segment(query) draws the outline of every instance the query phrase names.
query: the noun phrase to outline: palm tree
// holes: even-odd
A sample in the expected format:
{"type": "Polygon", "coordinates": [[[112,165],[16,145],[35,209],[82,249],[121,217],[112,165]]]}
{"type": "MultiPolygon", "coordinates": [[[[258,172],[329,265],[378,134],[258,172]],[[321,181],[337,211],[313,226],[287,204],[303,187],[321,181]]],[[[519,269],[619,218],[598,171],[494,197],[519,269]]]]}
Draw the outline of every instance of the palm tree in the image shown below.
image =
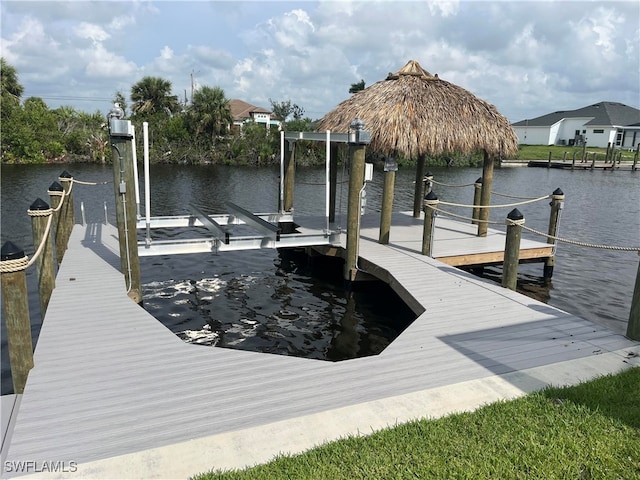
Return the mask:
{"type": "Polygon", "coordinates": [[[177,96],[171,94],[172,83],[169,81],[159,77],[154,77],[146,76],[131,87],[131,99],[133,103],[132,109],[135,114],[145,114],[164,113],[168,115],[178,112],[180,108],[177,96]]]}
{"type": "Polygon", "coordinates": [[[222,88],[204,86],[194,93],[189,111],[192,123],[195,127],[195,131],[196,135],[205,132],[209,132],[213,141],[217,135],[225,132],[232,119],[229,102],[222,88]]]}
{"type": "Polygon", "coordinates": [[[14,109],[14,108],[19,106],[21,97],[24,90],[23,86],[18,81],[18,77],[16,69],[6,62],[4,58],[0,57],[1,101],[0,99],[1,115],[2,120],[7,121],[14,109]]]}

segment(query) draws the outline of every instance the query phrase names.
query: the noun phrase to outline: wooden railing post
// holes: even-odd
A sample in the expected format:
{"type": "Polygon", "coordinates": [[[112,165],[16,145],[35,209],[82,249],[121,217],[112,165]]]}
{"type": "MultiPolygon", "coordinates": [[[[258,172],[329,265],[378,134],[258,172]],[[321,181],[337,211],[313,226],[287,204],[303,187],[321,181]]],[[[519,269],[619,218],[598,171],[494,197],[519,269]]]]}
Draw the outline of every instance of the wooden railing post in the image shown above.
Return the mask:
{"type": "Polygon", "coordinates": [[[39,294],[40,300],[41,317],[44,319],[48,304],[55,285],[55,278],[51,224],[52,210],[46,202],[39,198],[31,204],[27,213],[32,218],[32,229],[34,246],[37,248],[44,242],[42,250],[36,261],[39,294]],[[46,228],[49,223],[49,229],[46,228]]]}
{"type": "Polygon", "coordinates": [[[636,147],[636,151],[635,151],[633,163],[632,168],[633,171],[636,171],[638,161],[640,154],[640,143],[638,143],[636,147]]]}
{"type": "MultiPolygon", "coordinates": [[[[491,199],[491,191],[492,187],[494,159],[485,150],[483,163],[482,184],[480,206],[489,206],[491,199]]],[[[480,208],[478,220],[478,231],[477,236],[486,237],[488,229],[489,212],[489,208],[480,208]]]]}
{"type": "Polygon", "coordinates": [[[414,191],[413,214],[413,218],[419,218],[423,199],[423,183],[424,171],[426,159],[426,155],[419,155],[417,162],[416,168],[415,179],[414,191]]]}
{"type": "MultiPolygon", "coordinates": [[[[635,281],[635,285],[632,300],[629,319],[627,327],[626,336],[631,339],[636,341],[640,341],[640,262],[639,262],[635,281]]],[[[640,257],[640,251],[638,253],[640,257]]]]}
{"type": "MultiPolygon", "coordinates": [[[[65,195],[62,208],[61,207],[60,223],[62,234],[63,255],[67,248],[69,239],[75,222],[74,212],[73,191],[72,192],[73,184],[73,178],[67,171],[63,171],[58,180],[64,189],[65,195]]],[[[62,261],[62,255],[59,260],[62,261]]]]}
{"type": "Polygon", "coordinates": [[[433,251],[434,229],[435,223],[436,209],[439,202],[438,198],[434,192],[430,191],[425,197],[423,202],[424,210],[424,221],[423,232],[422,249],[421,253],[426,256],[433,257],[433,251]]]}
{"type": "Polygon", "coordinates": [[[522,227],[525,222],[524,217],[518,209],[513,209],[508,215],[506,220],[507,228],[503,267],[502,286],[516,291],[517,285],[517,279],[519,263],[519,257],[522,227]]]}
{"type": "Polygon", "coordinates": [[[480,214],[480,210],[479,206],[481,201],[482,177],[479,177],[474,184],[474,196],[473,203],[474,207],[472,211],[472,216],[473,220],[472,223],[477,225],[480,214]]]}
{"type": "Polygon", "coordinates": [[[2,300],[5,316],[8,346],[14,393],[23,394],[29,371],[33,366],[33,350],[27,293],[26,270],[28,260],[23,251],[13,243],[8,241],[2,246],[0,254],[0,274],[2,293],[2,300]]]}
{"type": "Polygon", "coordinates": [[[330,149],[330,186],[329,209],[329,222],[335,222],[337,187],[338,159],[338,144],[332,142],[330,149]]]}
{"type": "Polygon", "coordinates": [[[552,157],[552,153],[550,150],[548,157],[547,168],[550,168],[551,166],[552,157]]]}
{"type": "MultiPolygon", "coordinates": [[[[557,236],[560,215],[563,208],[565,196],[563,192],[559,187],[552,193],[550,205],[551,208],[549,221],[548,232],[548,236],[557,236]]],[[[556,240],[547,236],[547,243],[554,245],[551,256],[546,258],[543,273],[544,278],[552,278],[555,262],[555,248],[556,240]]]]}
{"type": "Polygon", "coordinates": [[[51,205],[53,212],[53,218],[52,222],[55,231],[54,236],[55,251],[57,264],[61,264],[65,249],[64,244],[64,233],[61,224],[61,209],[60,204],[62,201],[64,194],[64,188],[56,181],[51,184],[48,190],[48,193],[50,197],[51,205]]]}

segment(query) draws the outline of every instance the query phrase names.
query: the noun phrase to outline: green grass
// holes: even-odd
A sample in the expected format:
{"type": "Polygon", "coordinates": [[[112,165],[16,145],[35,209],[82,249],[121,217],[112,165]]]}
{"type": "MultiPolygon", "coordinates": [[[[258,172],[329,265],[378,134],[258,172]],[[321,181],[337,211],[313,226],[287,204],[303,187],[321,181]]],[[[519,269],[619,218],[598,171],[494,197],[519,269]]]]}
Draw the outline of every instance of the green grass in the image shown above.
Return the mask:
{"type": "Polygon", "coordinates": [[[616,375],[603,377],[572,387],[547,389],[516,400],[487,405],[471,413],[456,414],[440,419],[416,421],[378,432],[366,437],[351,437],[326,444],[296,456],[280,456],[267,464],[241,471],[211,472],[193,477],[198,480],[219,479],[552,479],[640,479],[640,368],[633,368],[616,375]]]}
{"type": "MultiPolygon", "coordinates": [[[[582,160],[583,151],[582,147],[564,146],[525,145],[520,145],[517,153],[513,159],[528,160],[548,160],[551,151],[553,161],[559,161],[565,159],[571,163],[574,152],[576,155],[576,161],[582,160]]],[[[596,155],[596,161],[604,161],[606,154],[606,148],[591,147],[587,146],[586,150],[587,156],[587,160],[592,161],[594,152],[596,155]]],[[[635,153],[624,150],[616,150],[616,162],[618,159],[618,155],[622,153],[621,161],[633,161],[635,153]]]]}

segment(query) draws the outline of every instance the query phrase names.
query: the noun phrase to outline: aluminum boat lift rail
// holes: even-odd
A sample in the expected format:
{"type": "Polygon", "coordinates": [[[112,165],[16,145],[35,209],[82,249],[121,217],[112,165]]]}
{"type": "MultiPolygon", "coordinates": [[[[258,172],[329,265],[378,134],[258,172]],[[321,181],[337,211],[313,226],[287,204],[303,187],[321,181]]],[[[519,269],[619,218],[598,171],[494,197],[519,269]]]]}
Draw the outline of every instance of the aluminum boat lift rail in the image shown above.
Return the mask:
{"type": "MultiPolygon", "coordinates": [[[[221,215],[207,215],[194,205],[189,206],[192,215],[151,217],[149,224],[150,228],[168,228],[203,227],[207,229],[211,236],[201,238],[162,240],[147,240],[138,242],[138,256],[148,256],[231,251],[270,248],[297,247],[340,244],[340,230],[320,230],[308,233],[282,233],[278,223],[293,223],[293,216],[289,213],[272,213],[254,214],[228,201],[226,205],[229,213],[221,215]],[[256,235],[234,235],[228,230],[235,225],[245,225],[256,231],[256,235]]],[[[137,229],[147,229],[147,222],[143,219],[137,222],[137,229]]]]}

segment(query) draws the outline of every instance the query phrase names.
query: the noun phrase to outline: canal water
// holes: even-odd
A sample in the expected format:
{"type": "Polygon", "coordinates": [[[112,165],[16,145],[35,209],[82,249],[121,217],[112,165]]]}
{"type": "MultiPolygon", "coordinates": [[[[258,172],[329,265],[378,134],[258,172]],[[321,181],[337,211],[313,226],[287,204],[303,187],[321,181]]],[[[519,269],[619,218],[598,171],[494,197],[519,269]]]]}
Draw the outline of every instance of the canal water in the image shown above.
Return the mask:
{"type": "MultiPolygon", "coordinates": [[[[379,352],[415,317],[385,285],[373,285],[368,289],[345,292],[340,281],[340,264],[312,263],[300,252],[254,251],[141,258],[144,307],[165,325],[186,340],[196,343],[301,356],[335,361],[379,352]]],[[[630,246],[640,245],[640,179],[635,171],[571,171],[515,167],[495,170],[494,192],[530,197],[543,196],[560,187],[566,195],[559,236],[594,244],[630,246]]],[[[587,248],[563,243],[558,246],[554,279],[545,282],[542,278],[542,264],[520,265],[519,291],[618,332],[625,333],[639,258],[635,253],[587,248]]],[[[152,166],[151,193],[151,215],[187,215],[189,202],[197,205],[207,213],[224,213],[224,203],[230,201],[254,212],[276,212],[278,201],[278,169],[218,166],[152,166]]],[[[47,188],[65,168],[78,180],[111,183],[94,186],[76,184],[74,188],[76,222],[81,222],[80,201],[84,204],[87,222],[102,222],[106,218],[111,223],[116,223],[111,166],[76,164],[72,165],[23,166],[1,165],[1,243],[11,240],[31,255],[34,250],[27,208],[38,196],[48,202],[47,188]]],[[[299,168],[296,174],[295,215],[324,214],[324,170],[316,168],[299,168]]],[[[435,181],[452,185],[471,184],[482,174],[479,168],[431,168],[435,181]]],[[[412,210],[413,170],[402,168],[397,172],[394,211],[412,210]]],[[[518,207],[525,217],[526,225],[540,231],[547,231],[549,214],[548,200],[518,207]]],[[[455,188],[436,184],[433,189],[442,201],[472,204],[473,187],[455,188]]],[[[33,338],[37,339],[41,322],[33,267],[27,273],[33,338]]],[[[376,169],[373,181],[366,187],[367,212],[379,212],[383,173],[376,169]]],[[[2,324],[2,394],[11,392],[4,320],[2,324]]],[[[340,216],[346,213],[347,183],[339,184],[337,206],[340,216]]],[[[153,238],[172,238],[186,235],[172,230],[154,230],[153,238]]],[[[491,220],[502,221],[511,208],[491,210],[491,220]]],[[[500,267],[485,270],[485,276],[491,281],[500,281],[500,267]]],[[[513,203],[511,198],[494,196],[491,203],[513,203]]],[[[467,209],[449,208],[454,213],[469,216],[467,209]]],[[[524,238],[543,239],[525,231],[524,238]]],[[[348,178],[340,172],[338,181],[348,178]]]]}

